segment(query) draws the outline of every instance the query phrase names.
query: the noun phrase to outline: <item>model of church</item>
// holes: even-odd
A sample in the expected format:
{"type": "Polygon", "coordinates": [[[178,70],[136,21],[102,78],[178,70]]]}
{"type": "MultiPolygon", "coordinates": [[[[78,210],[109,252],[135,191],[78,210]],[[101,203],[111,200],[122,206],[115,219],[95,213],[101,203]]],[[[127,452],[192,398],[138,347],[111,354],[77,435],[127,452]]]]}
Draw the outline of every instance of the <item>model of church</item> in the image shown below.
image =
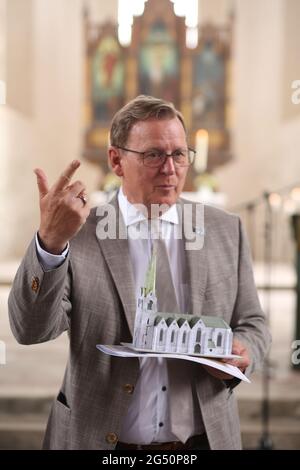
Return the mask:
{"type": "Polygon", "coordinates": [[[138,350],[144,350],[148,352],[158,352],[197,355],[221,356],[230,355],[232,351],[232,332],[230,327],[222,318],[214,316],[202,316],[164,312],[157,311],[157,300],[155,292],[156,268],[156,256],[154,252],[151,258],[146,276],[145,286],[141,287],[140,294],[138,299],[134,330],[133,347],[138,350]]]}

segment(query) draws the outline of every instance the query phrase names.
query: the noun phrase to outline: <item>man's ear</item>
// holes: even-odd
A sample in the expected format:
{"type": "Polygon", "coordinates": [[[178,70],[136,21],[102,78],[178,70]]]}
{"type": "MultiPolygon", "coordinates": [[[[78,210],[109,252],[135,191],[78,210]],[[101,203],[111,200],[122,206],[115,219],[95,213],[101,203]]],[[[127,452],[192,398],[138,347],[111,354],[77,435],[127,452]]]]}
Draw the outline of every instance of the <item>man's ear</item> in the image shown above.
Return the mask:
{"type": "Polygon", "coordinates": [[[122,177],[123,175],[122,161],[119,150],[116,148],[112,146],[110,146],[108,150],[108,156],[111,167],[113,171],[117,176],[122,177]]]}

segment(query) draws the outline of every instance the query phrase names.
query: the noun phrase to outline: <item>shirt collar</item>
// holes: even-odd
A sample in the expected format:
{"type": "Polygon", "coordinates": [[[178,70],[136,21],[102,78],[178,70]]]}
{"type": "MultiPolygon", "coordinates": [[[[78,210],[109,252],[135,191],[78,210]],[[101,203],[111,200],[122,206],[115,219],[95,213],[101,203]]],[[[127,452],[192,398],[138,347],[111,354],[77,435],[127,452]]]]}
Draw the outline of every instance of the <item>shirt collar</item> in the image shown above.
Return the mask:
{"type": "MultiPolygon", "coordinates": [[[[119,205],[126,227],[127,227],[141,221],[147,220],[146,216],[140,211],[134,205],[129,202],[123,191],[121,186],[118,193],[118,201],[119,205]]],[[[159,219],[163,220],[170,223],[177,224],[179,223],[179,219],[176,204],[173,204],[166,212],[159,217],[159,219]]]]}

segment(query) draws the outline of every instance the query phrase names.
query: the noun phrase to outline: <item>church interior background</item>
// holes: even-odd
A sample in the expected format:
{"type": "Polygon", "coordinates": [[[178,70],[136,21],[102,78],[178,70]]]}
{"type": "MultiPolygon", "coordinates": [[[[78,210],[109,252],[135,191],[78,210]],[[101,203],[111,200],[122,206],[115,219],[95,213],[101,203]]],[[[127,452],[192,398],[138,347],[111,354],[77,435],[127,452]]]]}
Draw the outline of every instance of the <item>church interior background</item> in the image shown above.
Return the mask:
{"type": "Polygon", "coordinates": [[[39,448],[51,397],[56,393],[62,376],[67,352],[67,338],[63,336],[50,344],[28,347],[17,345],[9,330],[7,315],[7,296],[17,266],[39,222],[38,197],[33,169],[38,166],[44,169],[51,182],[74,157],[82,161],[79,177],[87,184],[88,192],[95,204],[104,200],[119,184],[107,165],[106,153],[109,123],[114,112],[128,100],[141,93],[150,94],[173,101],[182,112],[186,120],[190,145],[197,149],[197,159],[188,176],[185,191],[187,197],[216,205],[239,214],[243,219],[251,245],[256,280],[262,304],[267,314],[273,335],[273,344],[267,364],[262,372],[256,374],[250,387],[241,385],[238,392],[244,446],[256,449],[268,436],[274,448],[300,448],[300,379],[295,340],[300,340],[299,264],[300,242],[300,91],[299,23],[300,5],[299,0],[137,0],[129,2],[116,0],[0,0],[0,339],[6,346],[6,364],[0,363],[0,448],[39,448]]]}

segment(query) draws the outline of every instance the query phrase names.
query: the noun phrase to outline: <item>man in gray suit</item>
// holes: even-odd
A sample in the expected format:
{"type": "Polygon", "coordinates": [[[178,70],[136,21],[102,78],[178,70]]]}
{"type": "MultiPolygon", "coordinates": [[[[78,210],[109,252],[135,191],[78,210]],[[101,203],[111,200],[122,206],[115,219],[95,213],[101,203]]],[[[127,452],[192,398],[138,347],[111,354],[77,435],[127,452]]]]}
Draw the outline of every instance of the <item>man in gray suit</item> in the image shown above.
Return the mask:
{"type": "Polygon", "coordinates": [[[90,210],[84,184],[79,181],[72,183],[71,179],[80,163],[74,160],[50,189],[45,173],[40,169],[35,170],[40,197],[41,220],[39,230],[30,245],[18,271],[9,298],[9,311],[12,330],[19,343],[28,345],[53,340],[67,329],[70,341],[70,352],[63,383],[51,411],[44,442],[45,449],[241,449],[238,412],[233,390],[239,381],[214,369],[186,361],[171,359],[144,359],[111,357],[99,352],[95,344],[118,344],[132,341],[137,292],[143,282],[151,250],[151,237],[135,237],[152,216],[151,209],[160,205],[159,219],[169,259],[173,282],[180,311],[198,315],[213,315],[224,318],[234,331],[233,352],[242,357],[231,362],[248,375],[261,364],[271,339],[259,303],[253,277],[248,245],[238,217],[208,206],[201,206],[204,217],[204,244],[194,249],[187,249],[187,232],[199,237],[194,204],[180,199],[189,166],[193,163],[194,151],[188,147],[183,117],[169,102],[141,95],[120,110],[111,123],[109,158],[112,169],[122,180],[122,188],[107,206],[90,210]],[[183,223],[183,238],[175,236],[176,228],[183,223]],[[182,217],[187,207],[192,209],[192,217],[182,217]]]}

